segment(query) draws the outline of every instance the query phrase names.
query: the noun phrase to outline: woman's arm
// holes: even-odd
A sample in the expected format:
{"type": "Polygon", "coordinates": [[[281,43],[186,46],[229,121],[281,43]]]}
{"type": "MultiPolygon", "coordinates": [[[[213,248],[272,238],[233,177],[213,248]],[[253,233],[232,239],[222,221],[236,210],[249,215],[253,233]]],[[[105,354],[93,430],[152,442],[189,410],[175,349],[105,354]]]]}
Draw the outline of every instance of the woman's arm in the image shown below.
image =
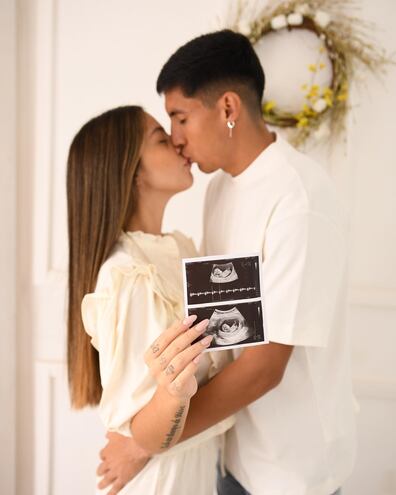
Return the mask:
{"type": "Polygon", "coordinates": [[[197,391],[198,386],[195,376],[199,360],[203,352],[210,344],[212,337],[206,337],[195,344],[190,344],[206,330],[208,319],[189,329],[195,318],[188,317],[182,324],[176,323],[166,334],[159,337],[145,354],[145,361],[158,384],[157,388],[151,400],[131,419],[130,428],[132,435],[138,444],[150,454],[160,453],[170,448],[177,443],[182,433],[188,412],[191,398],[197,391]]]}

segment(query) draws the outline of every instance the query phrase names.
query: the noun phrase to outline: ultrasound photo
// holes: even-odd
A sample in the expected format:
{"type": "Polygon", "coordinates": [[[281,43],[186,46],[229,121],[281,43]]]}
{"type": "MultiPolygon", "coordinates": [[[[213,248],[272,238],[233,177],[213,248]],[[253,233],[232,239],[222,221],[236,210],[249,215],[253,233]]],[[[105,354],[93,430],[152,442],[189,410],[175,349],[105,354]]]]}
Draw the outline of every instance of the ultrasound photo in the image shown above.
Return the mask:
{"type": "Polygon", "coordinates": [[[198,317],[197,321],[201,321],[207,318],[209,322],[207,329],[200,339],[208,335],[213,335],[213,339],[209,349],[225,347],[235,347],[258,344],[265,341],[261,300],[253,302],[243,303],[232,305],[226,305],[211,307],[189,308],[188,314],[196,314],[198,317]]]}
{"type": "Polygon", "coordinates": [[[260,297],[259,260],[259,256],[251,256],[247,257],[239,257],[228,259],[224,259],[186,262],[185,266],[187,290],[187,300],[188,304],[201,304],[237,300],[260,297]]]}
{"type": "Polygon", "coordinates": [[[220,256],[183,259],[183,273],[185,308],[186,315],[194,314],[198,316],[197,322],[208,319],[208,327],[200,339],[208,335],[213,335],[213,340],[207,351],[241,347],[268,343],[261,288],[261,258],[259,254],[242,256],[220,256]]]}

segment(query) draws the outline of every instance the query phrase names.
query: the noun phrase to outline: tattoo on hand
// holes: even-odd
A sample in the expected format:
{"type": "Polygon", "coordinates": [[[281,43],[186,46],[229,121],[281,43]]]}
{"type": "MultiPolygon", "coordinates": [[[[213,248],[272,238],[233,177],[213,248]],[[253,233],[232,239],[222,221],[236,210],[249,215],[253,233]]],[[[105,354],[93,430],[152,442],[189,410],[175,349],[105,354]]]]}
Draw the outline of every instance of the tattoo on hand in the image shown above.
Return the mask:
{"type": "Polygon", "coordinates": [[[175,415],[175,417],[172,421],[173,424],[170,430],[167,434],[165,440],[161,446],[162,450],[168,448],[172,441],[178,429],[182,419],[185,410],[185,406],[181,406],[178,410],[175,415]]]}
{"type": "Polygon", "coordinates": [[[165,368],[167,361],[167,359],[163,356],[161,355],[159,359],[159,360],[161,367],[165,368]]]}
{"type": "Polygon", "coordinates": [[[171,363],[166,369],[165,374],[168,375],[174,374],[175,372],[174,366],[171,363]]]}
{"type": "Polygon", "coordinates": [[[152,346],[151,344],[151,349],[154,354],[159,352],[160,348],[159,350],[159,345],[157,344],[153,344],[152,346]]]}

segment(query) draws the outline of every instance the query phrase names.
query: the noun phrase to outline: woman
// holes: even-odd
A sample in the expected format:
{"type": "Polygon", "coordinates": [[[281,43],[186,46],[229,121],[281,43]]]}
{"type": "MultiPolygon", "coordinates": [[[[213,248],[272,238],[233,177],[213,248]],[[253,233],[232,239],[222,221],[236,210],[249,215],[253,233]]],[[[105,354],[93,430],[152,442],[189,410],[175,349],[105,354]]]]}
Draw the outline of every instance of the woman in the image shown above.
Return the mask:
{"type": "Polygon", "coordinates": [[[183,319],[183,296],[180,258],[197,256],[192,242],[180,233],[161,234],[161,225],[166,204],[173,195],[190,187],[193,181],[190,164],[176,150],[162,127],[140,107],[128,106],[111,110],[93,119],[83,126],[74,139],[69,152],[67,181],[69,244],[68,372],[72,404],[77,408],[98,404],[101,417],[107,429],[134,438],[152,457],[143,470],[124,489],[122,493],[185,495],[194,486],[194,495],[213,493],[216,475],[215,467],[222,434],[232,426],[233,420],[229,419],[177,445],[188,411],[190,399],[197,389],[197,381],[201,385],[219,370],[221,357],[202,352],[210,345],[211,336],[191,346],[197,335],[204,333],[208,321],[190,328],[195,318],[187,318],[178,328],[173,354],[163,358],[160,381],[156,383],[144,361],[146,350],[171,323],[183,319]],[[184,346],[178,345],[178,339],[184,340],[184,346]]]}

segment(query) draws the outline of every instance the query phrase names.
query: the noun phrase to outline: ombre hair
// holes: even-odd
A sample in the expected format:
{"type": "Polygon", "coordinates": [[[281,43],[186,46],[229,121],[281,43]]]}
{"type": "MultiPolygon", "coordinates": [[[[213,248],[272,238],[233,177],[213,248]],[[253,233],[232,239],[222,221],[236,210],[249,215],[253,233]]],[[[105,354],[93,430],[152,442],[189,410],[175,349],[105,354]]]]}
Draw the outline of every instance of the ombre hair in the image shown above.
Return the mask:
{"type": "Polygon", "coordinates": [[[141,149],[145,131],[144,112],[142,108],[137,106],[125,106],[110,110],[92,119],[83,126],[74,138],[70,147],[67,165],[67,192],[69,255],[68,317],[67,357],[69,387],[72,406],[77,409],[98,404],[102,393],[99,369],[99,358],[97,350],[91,345],[90,338],[84,329],[81,314],[81,303],[84,295],[95,290],[99,270],[112,251],[121,233],[127,226],[136,208],[136,197],[135,178],[141,155],[141,149]]]}

